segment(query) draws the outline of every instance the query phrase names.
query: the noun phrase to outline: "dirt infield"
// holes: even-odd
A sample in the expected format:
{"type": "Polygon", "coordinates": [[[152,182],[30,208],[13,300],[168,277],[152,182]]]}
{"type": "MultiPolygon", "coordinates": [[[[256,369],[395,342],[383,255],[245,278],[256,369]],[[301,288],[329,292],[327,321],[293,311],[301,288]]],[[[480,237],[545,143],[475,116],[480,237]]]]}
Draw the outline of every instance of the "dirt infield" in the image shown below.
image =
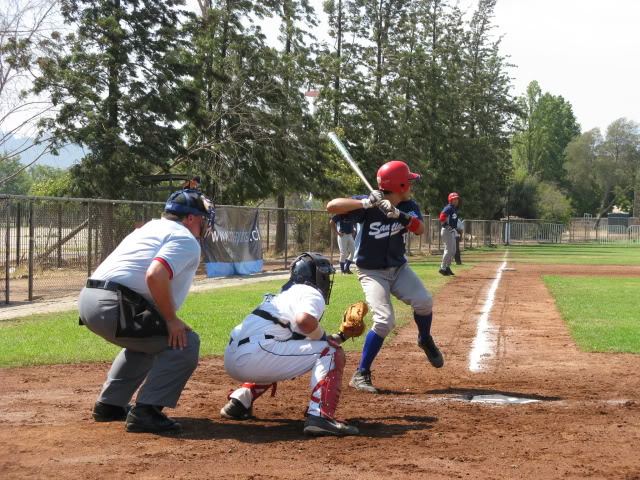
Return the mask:
{"type": "MultiPolygon", "coordinates": [[[[379,395],[356,392],[345,385],[339,414],[361,429],[362,437],[307,439],[302,435],[303,415],[308,396],[308,376],[280,384],[276,397],[262,397],[255,406],[257,420],[245,423],[220,420],[218,413],[228,389],[236,384],[225,375],[220,358],[203,358],[173,415],[184,424],[187,432],[175,437],[125,433],[122,424],[94,424],[89,411],[107,371],[107,363],[0,370],[0,452],[2,478],[86,478],[281,479],[321,478],[327,479],[476,478],[595,478],[640,479],[640,378],[640,355],[586,353],[578,351],[541,280],[540,274],[640,275],[640,267],[508,265],[516,270],[503,272],[489,319],[497,335],[493,355],[483,359],[484,369],[477,374],[469,371],[469,354],[476,332],[476,322],[500,263],[484,263],[452,280],[436,299],[433,334],[445,353],[446,366],[438,371],[430,367],[415,344],[416,326],[405,327],[391,344],[385,346],[374,365],[374,383],[385,391],[379,395]],[[465,401],[470,395],[497,393],[540,401],[523,405],[493,405],[465,401]]],[[[348,354],[347,378],[355,367],[359,355],[348,354]]]]}

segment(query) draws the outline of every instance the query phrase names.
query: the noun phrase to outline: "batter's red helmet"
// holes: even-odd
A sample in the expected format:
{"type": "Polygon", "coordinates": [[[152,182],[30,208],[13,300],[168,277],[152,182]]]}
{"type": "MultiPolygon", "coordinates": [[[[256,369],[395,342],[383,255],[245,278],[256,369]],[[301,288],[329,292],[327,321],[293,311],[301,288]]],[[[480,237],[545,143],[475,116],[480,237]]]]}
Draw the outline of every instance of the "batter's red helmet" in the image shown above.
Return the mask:
{"type": "Polygon", "coordinates": [[[459,199],[461,197],[455,192],[453,192],[448,195],[448,202],[451,203],[451,201],[455,199],[459,199]]]}
{"type": "Polygon", "coordinates": [[[377,182],[380,189],[400,193],[408,191],[412,180],[422,177],[421,175],[410,172],[409,167],[403,161],[390,161],[381,166],[377,173],[377,182]]]}

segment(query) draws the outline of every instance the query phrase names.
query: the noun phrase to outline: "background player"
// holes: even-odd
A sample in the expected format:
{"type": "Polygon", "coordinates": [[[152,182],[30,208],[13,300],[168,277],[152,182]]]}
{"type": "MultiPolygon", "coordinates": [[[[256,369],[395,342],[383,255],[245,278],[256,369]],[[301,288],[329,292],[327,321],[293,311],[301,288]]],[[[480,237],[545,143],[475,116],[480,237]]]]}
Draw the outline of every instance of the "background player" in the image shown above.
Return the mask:
{"type": "Polygon", "coordinates": [[[343,349],[337,344],[346,338],[338,334],[329,337],[319,324],[329,300],[335,271],[328,259],[318,253],[304,253],[295,259],[291,265],[291,276],[278,295],[267,294],[263,303],[250,314],[231,333],[231,338],[224,355],[225,369],[232,378],[245,383],[229,395],[229,402],[221,409],[221,416],[228,419],[245,420],[251,416],[254,401],[272,387],[275,394],[276,382],[291,379],[311,370],[311,395],[304,430],[305,434],[314,436],[327,435],[341,436],[358,434],[358,429],[337,420],[335,414],[340,396],[345,357],[343,349]]]}
{"type": "Polygon", "coordinates": [[[418,330],[418,346],[424,350],[430,363],[438,369],[444,365],[443,356],[435,344],[430,332],[432,320],[432,298],[422,282],[408,265],[406,259],[405,235],[411,232],[419,235],[426,231],[419,207],[410,197],[411,182],[421,176],[411,172],[405,162],[391,161],[381,166],[377,174],[378,190],[374,191],[367,197],[337,198],[328,203],[327,210],[335,214],[345,214],[347,218],[361,224],[356,239],[355,261],[357,273],[373,316],[373,325],[366,337],[359,365],[352,378],[349,385],[357,389],[376,393],[377,389],[371,383],[371,366],[382,346],[385,338],[392,330],[395,324],[395,317],[391,301],[391,294],[412,307],[418,330]]]}
{"type": "Polygon", "coordinates": [[[353,263],[353,258],[355,251],[355,243],[353,235],[354,230],[354,226],[352,222],[344,218],[342,215],[336,214],[330,220],[330,224],[336,233],[337,237],[340,254],[340,262],[341,272],[344,274],[352,274],[350,267],[351,263],[353,263]]]}
{"type": "Polygon", "coordinates": [[[443,275],[455,275],[451,270],[450,266],[454,258],[456,251],[456,231],[458,228],[458,213],[457,206],[460,198],[457,193],[453,192],[448,195],[448,205],[446,205],[440,214],[441,227],[441,235],[444,245],[444,250],[443,257],[439,273],[443,275]]]}

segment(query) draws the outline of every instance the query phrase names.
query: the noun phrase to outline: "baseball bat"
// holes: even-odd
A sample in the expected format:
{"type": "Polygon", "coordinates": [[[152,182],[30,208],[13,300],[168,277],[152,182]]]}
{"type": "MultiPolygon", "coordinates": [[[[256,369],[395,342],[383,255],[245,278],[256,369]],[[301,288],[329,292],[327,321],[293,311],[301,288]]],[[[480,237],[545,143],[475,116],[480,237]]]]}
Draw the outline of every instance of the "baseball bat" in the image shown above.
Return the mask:
{"type": "Polygon", "coordinates": [[[335,132],[329,132],[328,135],[329,138],[339,151],[352,169],[359,177],[369,189],[370,192],[374,190],[358,166],[336,134],[335,132]]]}

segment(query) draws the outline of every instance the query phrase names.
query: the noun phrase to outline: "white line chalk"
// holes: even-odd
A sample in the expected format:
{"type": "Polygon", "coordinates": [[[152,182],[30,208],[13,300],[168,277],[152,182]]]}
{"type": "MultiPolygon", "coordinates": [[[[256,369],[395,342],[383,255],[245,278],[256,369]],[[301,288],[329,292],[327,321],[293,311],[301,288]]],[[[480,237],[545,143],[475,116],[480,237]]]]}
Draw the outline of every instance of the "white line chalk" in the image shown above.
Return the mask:
{"type": "Polygon", "coordinates": [[[502,273],[507,264],[506,256],[508,252],[505,252],[501,266],[497,270],[496,277],[491,284],[482,310],[477,322],[477,330],[469,357],[469,370],[472,372],[480,372],[483,368],[482,363],[493,355],[493,351],[495,343],[495,337],[493,334],[493,328],[489,322],[489,317],[492,310],[496,292],[501,279],[502,273]]]}

